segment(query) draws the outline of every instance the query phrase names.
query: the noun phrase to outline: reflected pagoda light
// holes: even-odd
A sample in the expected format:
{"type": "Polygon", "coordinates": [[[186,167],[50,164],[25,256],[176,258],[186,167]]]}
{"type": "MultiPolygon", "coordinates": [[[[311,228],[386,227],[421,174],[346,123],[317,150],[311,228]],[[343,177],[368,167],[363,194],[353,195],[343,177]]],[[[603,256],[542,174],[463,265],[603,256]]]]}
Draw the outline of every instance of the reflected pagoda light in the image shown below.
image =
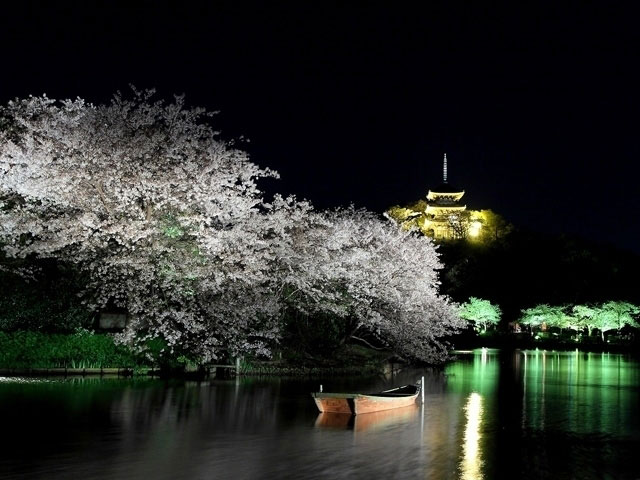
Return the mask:
{"type": "Polygon", "coordinates": [[[467,421],[464,435],[463,452],[463,456],[461,464],[461,479],[466,480],[482,480],[483,477],[481,469],[483,463],[480,446],[480,441],[481,437],[480,430],[483,414],[482,397],[478,392],[473,392],[469,396],[465,406],[466,421],[467,421]]]}

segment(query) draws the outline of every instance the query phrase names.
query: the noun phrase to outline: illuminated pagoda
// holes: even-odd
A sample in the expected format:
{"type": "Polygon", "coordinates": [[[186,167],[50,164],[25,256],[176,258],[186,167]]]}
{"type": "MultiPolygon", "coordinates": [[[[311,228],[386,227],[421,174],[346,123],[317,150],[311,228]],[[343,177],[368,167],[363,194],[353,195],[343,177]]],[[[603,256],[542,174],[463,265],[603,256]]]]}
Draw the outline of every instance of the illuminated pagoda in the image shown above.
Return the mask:
{"type": "Polygon", "coordinates": [[[463,227],[460,221],[462,212],[466,211],[466,206],[460,202],[465,192],[462,190],[448,183],[447,174],[447,158],[445,152],[443,164],[443,183],[428,192],[427,199],[427,206],[425,212],[426,216],[423,229],[427,234],[438,240],[443,239],[452,239],[464,236],[463,227]]]}

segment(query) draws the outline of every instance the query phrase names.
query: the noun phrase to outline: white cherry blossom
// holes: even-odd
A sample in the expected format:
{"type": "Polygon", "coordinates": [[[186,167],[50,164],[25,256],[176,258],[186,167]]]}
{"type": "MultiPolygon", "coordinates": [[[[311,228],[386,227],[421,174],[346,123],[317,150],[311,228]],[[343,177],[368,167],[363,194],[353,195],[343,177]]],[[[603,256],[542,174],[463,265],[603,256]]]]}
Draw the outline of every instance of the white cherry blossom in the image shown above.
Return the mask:
{"type": "Polygon", "coordinates": [[[277,196],[267,204],[257,183],[263,177],[277,177],[277,173],[254,165],[245,153],[219,137],[204,110],[186,108],[182,96],[169,103],[153,100],[151,92],[135,92],[130,100],[118,94],[109,105],[92,105],[80,99],[55,101],[44,96],[13,100],[0,111],[0,242],[7,258],[52,258],[77,267],[88,279],[85,294],[90,309],[123,308],[129,313],[129,325],[120,340],[139,345],[153,337],[162,337],[173,352],[186,352],[205,362],[223,355],[257,354],[269,356],[280,339],[283,316],[292,309],[310,316],[323,312],[346,319],[353,324],[353,334],[364,332],[374,335],[405,357],[434,361],[443,359],[444,348],[438,339],[462,325],[448,299],[438,295],[437,269],[441,267],[432,242],[412,235],[365,211],[350,209],[317,213],[309,203],[277,196]]]}

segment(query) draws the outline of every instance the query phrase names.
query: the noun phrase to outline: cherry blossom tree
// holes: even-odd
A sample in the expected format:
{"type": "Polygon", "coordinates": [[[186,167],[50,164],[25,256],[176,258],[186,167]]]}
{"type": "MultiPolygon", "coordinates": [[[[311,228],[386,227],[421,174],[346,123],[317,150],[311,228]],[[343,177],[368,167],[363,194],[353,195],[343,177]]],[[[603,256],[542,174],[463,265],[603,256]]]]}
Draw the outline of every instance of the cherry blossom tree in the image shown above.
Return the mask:
{"type": "Polygon", "coordinates": [[[249,291],[254,297],[266,293],[263,286],[269,278],[268,270],[273,259],[255,226],[261,224],[263,201],[256,180],[277,174],[251,163],[245,153],[222,141],[207,121],[204,110],[186,108],[182,97],[176,97],[172,103],[151,100],[152,92],[135,92],[131,100],[117,94],[109,105],[94,106],[79,99],[57,102],[44,96],[12,101],[3,109],[0,136],[0,236],[5,253],[10,257],[54,258],[74,264],[89,274],[88,291],[92,292],[91,307],[101,309],[114,306],[126,308],[131,319],[125,339],[143,342],[148,337],[161,335],[170,348],[179,347],[194,352],[206,360],[216,356],[218,351],[253,351],[267,354],[266,346],[276,327],[264,319],[274,317],[274,302],[242,300],[249,291]]]}
{"type": "Polygon", "coordinates": [[[291,235],[291,242],[287,247],[288,254],[280,256],[281,262],[283,302],[289,310],[312,319],[328,314],[344,322],[345,340],[354,337],[373,336],[404,358],[435,362],[442,361],[446,356],[446,344],[440,340],[467,324],[458,315],[457,306],[438,294],[437,269],[442,268],[431,239],[404,231],[392,222],[378,218],[370,212],[349,208],[335,211],[307,213],[305,223],[291,235]]]}
{"type": "Polygon", "coordinates": [[[118,307],[128,311],[129,323],[120,340],[143,347],[148,340],[160,338],[172,352],[186,352],[204,363],[223,355],[255,354],[268,356],[280,337],[283,318],[290,310],[314,317],[320,313],[345,320],[348,338],[366,331],[406,357],[439,362],[447,352],[440,339],[465,324],[447,298],[438,295],[437,271],[441,266],[431,241],[411,235],[365,211],[351,209],[316,213],[308,203],[277,196],[267,204],[256,182],[277,173],[261,168],[212,129],[206,111],[186,107],[182,96],[168,103],[153,100],[152,93],[135,91],[131,99],[117,94],[109,105],[92,105],[80,99],[57,102],[44,96],[15,100],[0,110],[0,243],[7,258],[54,259],[74,266],[88,278],[86,289],[87,306],[96,310],[118,307]]]}

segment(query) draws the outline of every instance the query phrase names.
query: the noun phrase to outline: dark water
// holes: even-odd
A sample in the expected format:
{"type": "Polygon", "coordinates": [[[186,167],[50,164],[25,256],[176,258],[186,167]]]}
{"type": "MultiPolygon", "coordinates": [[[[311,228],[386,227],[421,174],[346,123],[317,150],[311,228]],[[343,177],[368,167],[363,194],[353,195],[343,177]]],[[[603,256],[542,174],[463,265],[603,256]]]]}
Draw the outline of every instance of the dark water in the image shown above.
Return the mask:
{"type": "Polygon", "coordinates": [[[0,379],[0,403],[1,413],[0,478],[93,479],[180,479],[343,478],[510,479],[640,479],[640,363],[624,355],[533,351],[504,353],[480,350],[462,355],[443,371],[402,371],[375,378],[328,379],[311,381],[249,378],[198,383],[139,380],[80,379],[68,380],[0,379]],[[373,391],[413,381],[425,374],[425,405],[354,417],[319,415],[308,393],[322,383],[325,391],[373,391]]]}

